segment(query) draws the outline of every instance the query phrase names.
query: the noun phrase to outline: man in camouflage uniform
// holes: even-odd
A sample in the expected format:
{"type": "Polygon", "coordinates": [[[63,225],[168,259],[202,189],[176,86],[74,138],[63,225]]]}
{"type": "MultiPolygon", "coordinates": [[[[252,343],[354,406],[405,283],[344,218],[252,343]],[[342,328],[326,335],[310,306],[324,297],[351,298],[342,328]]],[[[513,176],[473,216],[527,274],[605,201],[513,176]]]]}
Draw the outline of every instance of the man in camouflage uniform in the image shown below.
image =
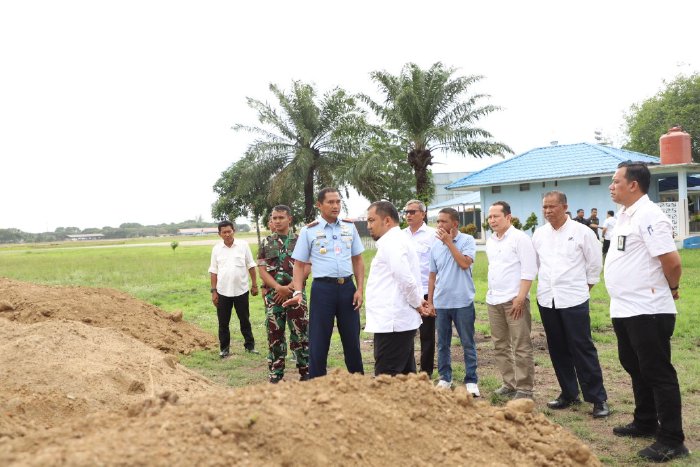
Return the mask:
{"type": "Polygon", "coordinates": [[[290,332],[289,347],[296,357],[296,365],[299,370],[301,380],[308,380],[308,318],[305,296],[300,305],[282,306],[282,303],[291,298],[293,292],[292,283],[294,262],[292,255],[297,239],[295,233],[290,231],[291,209],[281,204],[273,208],[272,216],[275,232],[265,239],[258,253],[258,264],[260,275],[268,292],[265,294],[266,312],[266,326],[269,346],[268,361],[270,383],[276,384],[283,379],[287,352],[287,344],[285,334],[285,327],[288,322],[290,332]]]}

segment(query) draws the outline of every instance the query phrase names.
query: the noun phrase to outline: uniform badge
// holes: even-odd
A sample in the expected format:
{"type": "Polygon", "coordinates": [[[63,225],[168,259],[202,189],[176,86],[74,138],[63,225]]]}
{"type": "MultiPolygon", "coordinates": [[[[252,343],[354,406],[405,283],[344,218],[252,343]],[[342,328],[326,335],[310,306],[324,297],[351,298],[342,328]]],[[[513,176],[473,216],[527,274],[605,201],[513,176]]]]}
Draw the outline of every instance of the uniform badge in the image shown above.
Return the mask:
{"type": "Polygon", "coordinates": [[[619,237],[618,235],[618,242],[617,249],[620,251],[625,251],[626,241],[626,236],[624,236],[620,235],[619,237]]]}
{"type": "Polygon", "coordinates": [[[319,250],[320,255],[321,254],[326,254],[327,252],[327,248],[326,250],[325,246],[321,246],[319,250]]]}

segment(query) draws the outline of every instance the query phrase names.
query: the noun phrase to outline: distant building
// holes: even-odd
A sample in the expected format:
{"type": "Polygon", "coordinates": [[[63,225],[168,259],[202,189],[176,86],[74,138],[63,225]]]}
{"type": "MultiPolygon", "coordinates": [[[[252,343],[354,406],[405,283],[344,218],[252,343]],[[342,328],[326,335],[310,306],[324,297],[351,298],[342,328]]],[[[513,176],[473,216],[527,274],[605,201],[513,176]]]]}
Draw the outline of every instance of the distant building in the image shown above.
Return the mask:
{"type": "Polygon", "coordinates": [[[178,230],[178,235],[191,236],[200,236],[212,234],[218,234],[218,227],[205,227],[203,228],[187,228],[178,230]]]}
{"type": "Polygon", "coordinates": [[[562,191],[567,195],[569,210],[574,213],[580,208],[585,210],[585,215],[589,217],[591,208],[598,208],[598,218],[604,219],[606,210],[618,211],[619,207],[611,200],[608,187],[619,163],[629,160],[649,163],[652,176],[649,196],[652,201],[659,203],[673,221],[677,237],[681,240],[688,236],[688,197],[693,205],[698,202],[697,193],[692,192],[697,183],[693,174],[700,172],[700,163],[661,165],[658,157],[603,145],[580,143],[567,145],[559,145],[537,148],[490,166],[454,182],[445,188],[457,192],[479,190],[481,206],[490,206],[494,201],[503,200],[510,204],[513,214],[523,221],[533,212],[537,215],[539,225],[544,225],[541,204],[544,193],[554,190],[562,191]]]}
{"type": "Polygon", "coordinates": [[[92,234],[80,234],[66,235],[67,238],[72,241],[92,240],[96,240],[104,238],[104,235],[101,233],[96,233],[92,234]]]}

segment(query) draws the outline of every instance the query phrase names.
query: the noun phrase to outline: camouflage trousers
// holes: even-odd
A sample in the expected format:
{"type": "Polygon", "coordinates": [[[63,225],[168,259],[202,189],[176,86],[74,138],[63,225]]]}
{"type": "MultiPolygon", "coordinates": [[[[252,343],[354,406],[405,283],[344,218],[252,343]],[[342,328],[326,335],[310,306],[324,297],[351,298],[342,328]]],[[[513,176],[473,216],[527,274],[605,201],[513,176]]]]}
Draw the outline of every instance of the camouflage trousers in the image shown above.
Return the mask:
{"type": "Polygon", "coordinates": [[[294,354],[297,367],[301,376],[308,374],[308,362],[309,358],[308,343],[308,316],[306,303],[295,307],[283,307],[274,303],[273,297],[269,295],[266,299],[266,325],[269,349],[267,358],[270,376],[279,378],[284,375],[287,352],[287,343],[285,329],[288,325],[290,334],[289,341],[289,348],[294,354]]]}

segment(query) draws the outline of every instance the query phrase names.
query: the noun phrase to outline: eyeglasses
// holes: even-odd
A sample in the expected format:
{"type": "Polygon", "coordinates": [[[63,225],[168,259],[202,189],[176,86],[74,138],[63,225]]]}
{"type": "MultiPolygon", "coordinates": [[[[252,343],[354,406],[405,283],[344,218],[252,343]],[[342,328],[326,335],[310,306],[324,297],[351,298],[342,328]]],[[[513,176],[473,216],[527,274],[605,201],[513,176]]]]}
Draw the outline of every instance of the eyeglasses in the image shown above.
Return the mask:
{"type": "Polygon", "coordinates": [[[413,215],[419,212],[423,212],[419,210],[411,209],[413,210],[404,210],[404,214],[409,215],[413,215]]]}

